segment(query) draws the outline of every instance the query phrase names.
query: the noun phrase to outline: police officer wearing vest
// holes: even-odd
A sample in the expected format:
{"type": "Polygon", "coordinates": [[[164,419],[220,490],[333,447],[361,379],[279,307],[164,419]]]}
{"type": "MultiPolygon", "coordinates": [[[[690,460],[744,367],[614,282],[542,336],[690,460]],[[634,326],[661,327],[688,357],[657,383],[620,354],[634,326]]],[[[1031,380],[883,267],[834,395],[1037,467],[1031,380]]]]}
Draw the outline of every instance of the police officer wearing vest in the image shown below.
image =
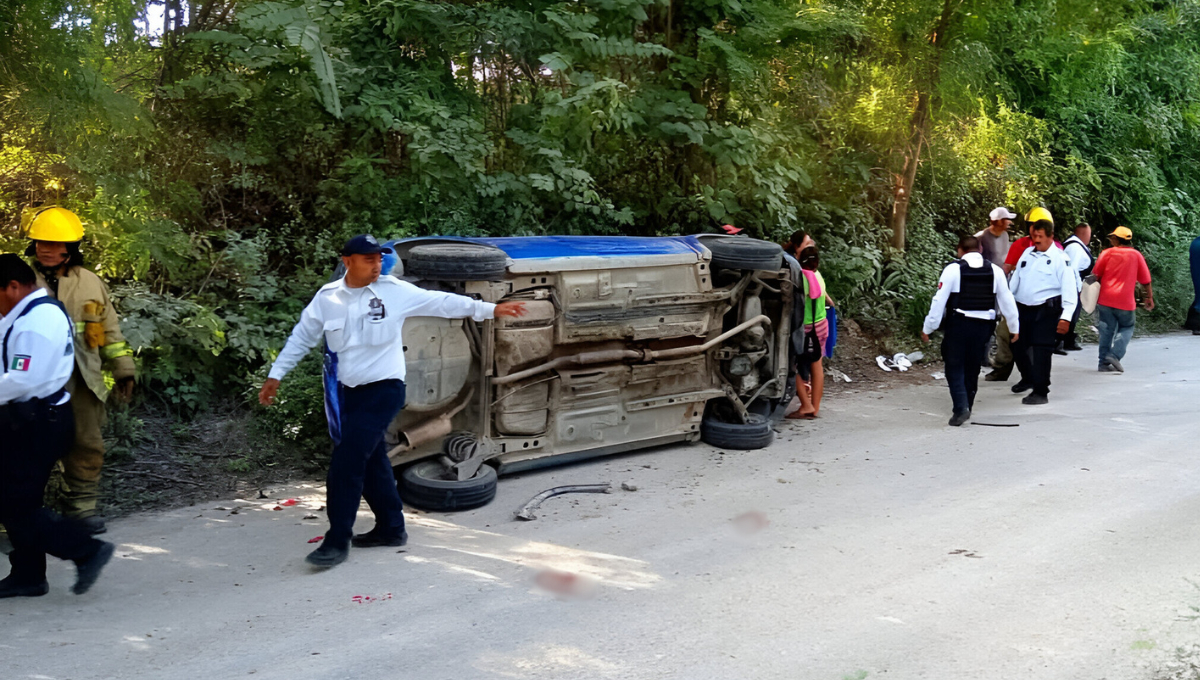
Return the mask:
{"type": "MultiPolygon", "coordinates": [[[[1072,269],[1077,272],[1076,288],[1078,293],[1082,288],[1083,280],[1092,273],[1095,261],[1089,247],[1092,231],[1090,224],[1082,223],[1075,227],[1073,234],[1063,242],[1063,248],[1070,262],[1072,269]]],[[[1059,336],[1059,346],[1055,353],[1064,355],[1068,352],[1083,350],[1079,344],[1076,329],[1082,310],[1082,305],[1077,305],[1070,321],[1070,326],[1068,332],[1059,336]]]]}
{"type": "Polygon", "coordinates": [[[23,217],[31,244],[25,254],[32,257],[40,288],[62,303],[75,324],[75,369],[67,386],[76,425],[74,444],[63,460],[63,480],[67,488],[60,502],[65,516],[84,521],[94,535],[106,531],[105,522],[96,514],[101,472],[106,449],[102,431],[107,417],[106,402],[110,390],[103,371],[110,371],[114,380],[117,399],[128,402],[134,388],[136,369],[130,348],[122,335],[117,314],[104,281],[85,267],[79,245],[85,234],[82,222],[72,211],[53,206],[28,210],[23,217]]]}
{"type": "Polygon", "coordinates": [[[1052,357],[1059,333],[1066,333],[1070,327],[1070,321],[1078,304],[1077,275],[1064,251],[1054,246],[1054,226],[1049,220],[1040,220],[1031,225],[1030,232],[1033,245],[1025,250],[1014,267],[1009,285],[1017,304],[1022,332],[1020,340],[1013,344],[1014,358],[1022,379],[1011,388],[1014,393],[1032,391],[1023,400],[1024,405],[1048,404],[1052,357]]]}
{"type": "Polygon", "coordinates": [[[341,252],[346,276],[321,288],[307,307],[274,364],[258,398],[263,405],[272,404],[281,380],[323,337],[330,351],[338,354],[337,375],[341,390],[340,441],[335,442],[327,478],[327,513],[330,526],[320,547],[305,558],[311,565],[330,568],[346,560],[349,547],[403,546],[407,540],[401,503],[385,442],[386,429],[405,403],[405,361],[401,331],[405,318],[417,316],[485,320],[500,316],[524,316],[523,302],[493,304],[454,294],[426,290],[381,272],[382,254],[391,252],[370,235],[359,235],[346,242],[341,252]],[[375,516],[375,527],[364,535],[351,533],[361,499],[365,497],[375,516]]]}
{"type": "Polygon", "coordinates": [[[970,419],[978,387],[979,374],[986,359],[987,344],[995,331],[998,307],[1005,318],[1014,341],[1019,339],[1020,324],[1017,309],[1002,269],[983,257],[979,240],[976,236],[962,236],[957,249],[959,259],[947,266],[942,273],[921,336],[923,341],[929,342],[929,334],[940,327],[944,332],[941,350],[945,365],[946,378],[953,402],[953,413],[948,425],[960,426],[970,419]]]}
{"type": "Polygon", "coordinates": [[[50,590],[46,578],[46,554],[75,562],[78,576],[72,591],[80,595],[90,588],[113,553],[114,545],[95,539],[81,521],[62,518],[43,507],[44,490],[55,462],[68,452],[75,435],[70,396],[64,388],[74,368],[74,344],[72,322],[61,305],[38,288],[34,271],[14,253],[0,255],[0,335],[2,339],[3,371],[0,375],[0,521],[7,529],[13,549],[9,556],[11,571],[0,583],[0,598],[42,596],[50,590]]]}

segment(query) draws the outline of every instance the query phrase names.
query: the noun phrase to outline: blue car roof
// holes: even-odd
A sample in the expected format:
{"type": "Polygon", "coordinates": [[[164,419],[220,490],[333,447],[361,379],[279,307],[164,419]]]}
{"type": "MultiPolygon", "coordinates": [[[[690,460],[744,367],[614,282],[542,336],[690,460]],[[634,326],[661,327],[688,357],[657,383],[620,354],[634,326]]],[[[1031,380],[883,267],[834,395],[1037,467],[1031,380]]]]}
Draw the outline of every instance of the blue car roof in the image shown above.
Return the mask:
{"type": "Polygon", "coordinates": [[[588,256],[611,257],[683,254],[700,254],[705,252],[697,236],[651,237],[607,236],[531,236],[527,237],[471,238],[463,240],[494,246],[504,251],[514,260],[588,256]]]}

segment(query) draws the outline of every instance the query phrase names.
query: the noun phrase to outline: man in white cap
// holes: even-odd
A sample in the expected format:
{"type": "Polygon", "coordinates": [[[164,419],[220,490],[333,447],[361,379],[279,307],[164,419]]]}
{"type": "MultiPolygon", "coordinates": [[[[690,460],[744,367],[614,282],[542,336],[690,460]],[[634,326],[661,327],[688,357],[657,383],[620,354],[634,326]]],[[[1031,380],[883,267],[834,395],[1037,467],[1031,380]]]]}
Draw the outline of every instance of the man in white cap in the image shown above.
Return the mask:
{"type": "Polygon", "coordinates": [[[1018,216],[1002,206],[994,209],[989,215],[989,226],[974,235],[980,242],[984,259],[988,260],[1002,269],[1011,244],[1008,232],[1012,222],[1018,216]]]}
{"type": "MultiPolygon", "coordinates": [[[[1011,244],[1008,232],[1012,222],[1018,216],[1002,206],[992,210],[989,215],[989,226],[974,235],[979,242],[983,259],[999,267],[1004,271],[1005,259],[1009,251],[1011,244]]],[[[1006,317],[1000,315],[993,338],[989,340],[985,353],[985,357],[992,354],[991,349],[995,345],[995,366],[998,370],[992,372],[985,379],[994,381],[1002,379],[1006,381],[1014,365],[1010,344],[1010,332],[1006,317]]]]}

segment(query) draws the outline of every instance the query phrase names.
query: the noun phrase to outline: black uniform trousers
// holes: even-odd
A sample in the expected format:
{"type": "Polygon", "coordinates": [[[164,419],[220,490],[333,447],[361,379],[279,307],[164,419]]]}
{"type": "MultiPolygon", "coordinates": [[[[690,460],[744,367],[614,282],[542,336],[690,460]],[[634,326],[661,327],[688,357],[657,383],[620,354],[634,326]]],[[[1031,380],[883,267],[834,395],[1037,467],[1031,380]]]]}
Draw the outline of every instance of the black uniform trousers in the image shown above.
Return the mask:
{"type": "Polygon", "coordinates": [[[375,516],[376,528],[390,537],[399,536],[405,532],[402,505],[392,467],[387,455],[386,430],[405,403],[406,390],[404,381],[394,379],[374,382],[355,387],[342,387],[340,407],[341,440],[334,446],[327,478],[327,513],[330,525],[324,541],[338,548],[348,548],[361,498],[365,498],[375,516]]]}
{"type": "Polygon", "coordinates": [[[1014,359],[1021,376],[1021,382],[1031,387],[1033,393],[1045,396],[1049,392],[1052,356],[1057,342],[1057,327],[1062,311],[1061,297],[1056,297],[1034,306],[1017,303],[1020,323],[1019,340],[1013,344],[1014,359]]]}
{"type": "Polygon", "coordinates": [[[986,358],[988,342],[995,332],[996,322],[992,320],[973,319],[948,309],[941,348],[947,383],[952,398],[954,414],[959,414],[972,409],[978,388],[979,375],[986,358]]]}
{"type": "Polygon", "coordinates": [[[74,420],[70,403],[53,407],[53,399],[0,406],[0,523],[6,527],[14,550],[8,555],[12,568],[10,576],[20,585],[37,585],[46,580],[46,554],[65,560],[81,561],[92,557],[103,544],[90,536],[88,529],[78,521],[65,519],[43,506],[45,489],[55,462],[66,455],[73,443],[75,434],[74,420]]]}

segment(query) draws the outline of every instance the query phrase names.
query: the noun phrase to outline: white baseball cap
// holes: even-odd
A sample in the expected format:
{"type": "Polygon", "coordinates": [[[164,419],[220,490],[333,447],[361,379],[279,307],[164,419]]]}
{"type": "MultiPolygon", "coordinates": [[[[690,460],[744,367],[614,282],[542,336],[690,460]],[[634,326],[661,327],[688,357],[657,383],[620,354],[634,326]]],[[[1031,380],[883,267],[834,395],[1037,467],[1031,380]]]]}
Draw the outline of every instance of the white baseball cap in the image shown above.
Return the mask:
{"type": "Polygon", "coordinates": [[[990,221],[996,221],[1004,219],[1016,219],[1018,216],[1014,213],[1010,212],[1007,208],[1002,206],[1003,207],[998,207],[991,211],[989,218],[990,221]]]}

